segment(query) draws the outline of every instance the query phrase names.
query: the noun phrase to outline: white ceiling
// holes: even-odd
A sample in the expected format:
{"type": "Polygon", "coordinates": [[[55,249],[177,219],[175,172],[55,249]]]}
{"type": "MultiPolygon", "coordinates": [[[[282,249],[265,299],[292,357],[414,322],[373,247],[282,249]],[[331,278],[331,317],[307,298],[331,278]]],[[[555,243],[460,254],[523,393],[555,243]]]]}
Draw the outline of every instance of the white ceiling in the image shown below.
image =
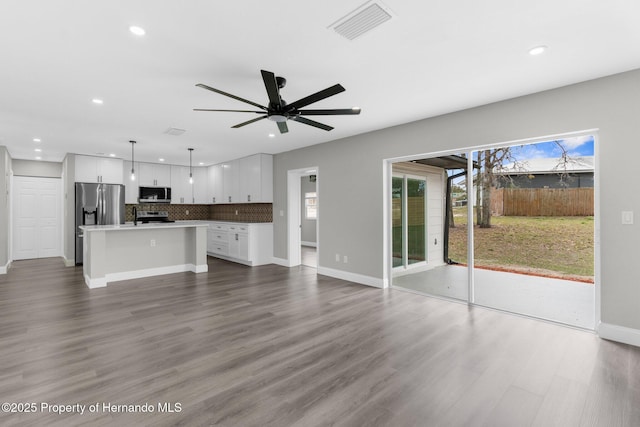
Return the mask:
{"type": "Polygon", "coordinates": [[[194,147],[194,163],[211,164],[259,152],[276,153],[624,71],[640,68],[640,0],[439,1],[383,0],[394,18],[351,42],[327,27],[365,2],[361,0],[298,2],[275,0],[218,1],[206,0],[1,0],[0,5],[0,145],[6,145],[14,159],[35,159],[37,146],[43,161],[61,161],[66,152],[89,154],[104,153],[130,159],[130,139],[138,140],[135,159],[156,162],[161,156],[169,163],[188,164],[188,147],[194,147]],[[362,108],[361,116],[313,117],[336,128],[330,132],[289,121],[289,134],[279,135],[275,123],[265,120],[235,130],[229,127],[255,117],[246,113],[193,112],[191,108],[253,109],[248,105],[194,86],[199,82],[265,105],[267,97],[259,69],[269,70],[288,79],[282,95],[289,103],[339,82],[347,91],[312,105],[308,108],[362,108]],[[550,47],[544,55],[530,56],[527,51],[538,44],[550,47]],[[141,38],[128,32],[131,25],[143,26],[147,34],[141,38]],[[163,134],[170,126],[187,130],[181,137],[163,134]],[[103,105],[92,104],[93,97],[105,100],[103,105]]]}

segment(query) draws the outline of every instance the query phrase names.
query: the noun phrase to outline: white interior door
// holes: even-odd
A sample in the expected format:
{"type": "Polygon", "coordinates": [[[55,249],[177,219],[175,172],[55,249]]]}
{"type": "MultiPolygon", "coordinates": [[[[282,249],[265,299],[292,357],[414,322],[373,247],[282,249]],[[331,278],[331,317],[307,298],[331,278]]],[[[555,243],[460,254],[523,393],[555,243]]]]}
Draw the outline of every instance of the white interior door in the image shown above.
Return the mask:
{"type": "Polygon", "coordinates": [[[62,228],[60,208],[61,200],[61,180],[53,178],[15,177],[13,181],[14,185],[13,198],[13,260],[62,256],[62,228]]]}

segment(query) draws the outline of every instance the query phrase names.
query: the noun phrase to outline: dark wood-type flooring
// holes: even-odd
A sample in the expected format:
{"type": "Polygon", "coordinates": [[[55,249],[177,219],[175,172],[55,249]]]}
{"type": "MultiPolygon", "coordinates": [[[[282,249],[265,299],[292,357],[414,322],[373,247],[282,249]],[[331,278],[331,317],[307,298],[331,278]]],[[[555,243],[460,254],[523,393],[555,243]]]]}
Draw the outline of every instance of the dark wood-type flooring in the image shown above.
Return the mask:
{"type": "Polygon", "coordinates": [[[106,288],[90,290],[84,285],[81,268],[66,268],[58,258],[15,262],[8,275],[0,276],[0,401],[17,403],[82,404],[154,404],[154,413],[24,414],[0,413],[0,425],[95,426],[167,425],[282,426],[640,426],[640,349],[602,340],[593,334],[521,317],[393,290],[385,291],[321,276],[307,266],[289,269],[273,265],[253,268],[209,258],[209,274],[184,273],[113,283],[106,288]],[[159,413],[157,402],[181,405],[179,413],[159,413]]]}

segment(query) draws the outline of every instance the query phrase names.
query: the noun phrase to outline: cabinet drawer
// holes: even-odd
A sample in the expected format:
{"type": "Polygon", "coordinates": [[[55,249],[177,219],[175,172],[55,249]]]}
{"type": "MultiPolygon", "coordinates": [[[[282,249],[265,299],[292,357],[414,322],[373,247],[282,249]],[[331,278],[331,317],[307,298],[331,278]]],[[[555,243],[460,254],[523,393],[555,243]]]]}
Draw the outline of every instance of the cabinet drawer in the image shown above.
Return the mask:
{"type": "Polygon", "coordinates": [[[216,243],[213,244],[208,248],[210,253],[218,254],[227,256],[229,253],[228,246],[229,245],[216,242],[216,243]]]}
{"type": "Polygon", "coordinates": [[[210,224],[209,227],[210,230],[212,230],[227,231],[229,228],[229,226],[224,224],[210,224]]]}
{"type": "Polygon", "coordinates": [[[233,225],[229,226],[229,232],[240,233],[247,233],[248,231],[248,226],[246,225],[233,225]]]}
{"type": "Polygon", "coordinates": [[[228,232],[226,231],[214,230],[209,230],[208,233],[208,239],[213,242],[219,242],[224,243],[228,242],[228,232]]]}

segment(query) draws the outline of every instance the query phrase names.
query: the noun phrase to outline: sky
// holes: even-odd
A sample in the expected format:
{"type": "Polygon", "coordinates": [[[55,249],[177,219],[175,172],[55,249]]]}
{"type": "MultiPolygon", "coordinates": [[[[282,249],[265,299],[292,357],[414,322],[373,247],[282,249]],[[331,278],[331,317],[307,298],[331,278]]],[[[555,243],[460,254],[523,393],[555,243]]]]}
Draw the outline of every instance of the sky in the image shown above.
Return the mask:
{"type": "Polygon", "coordinates": [[[511,147],[511,151],[518,160],[524,160],[536,158],[560,158],[562,151],[558,144],[559,143],[566,149],[569,157],[594,156],[594,140],[593,136],[583,136],[572,138],[557,140],[558,143],[552,141],[538,143],[521,146],[515,146],[511,147]]]}

